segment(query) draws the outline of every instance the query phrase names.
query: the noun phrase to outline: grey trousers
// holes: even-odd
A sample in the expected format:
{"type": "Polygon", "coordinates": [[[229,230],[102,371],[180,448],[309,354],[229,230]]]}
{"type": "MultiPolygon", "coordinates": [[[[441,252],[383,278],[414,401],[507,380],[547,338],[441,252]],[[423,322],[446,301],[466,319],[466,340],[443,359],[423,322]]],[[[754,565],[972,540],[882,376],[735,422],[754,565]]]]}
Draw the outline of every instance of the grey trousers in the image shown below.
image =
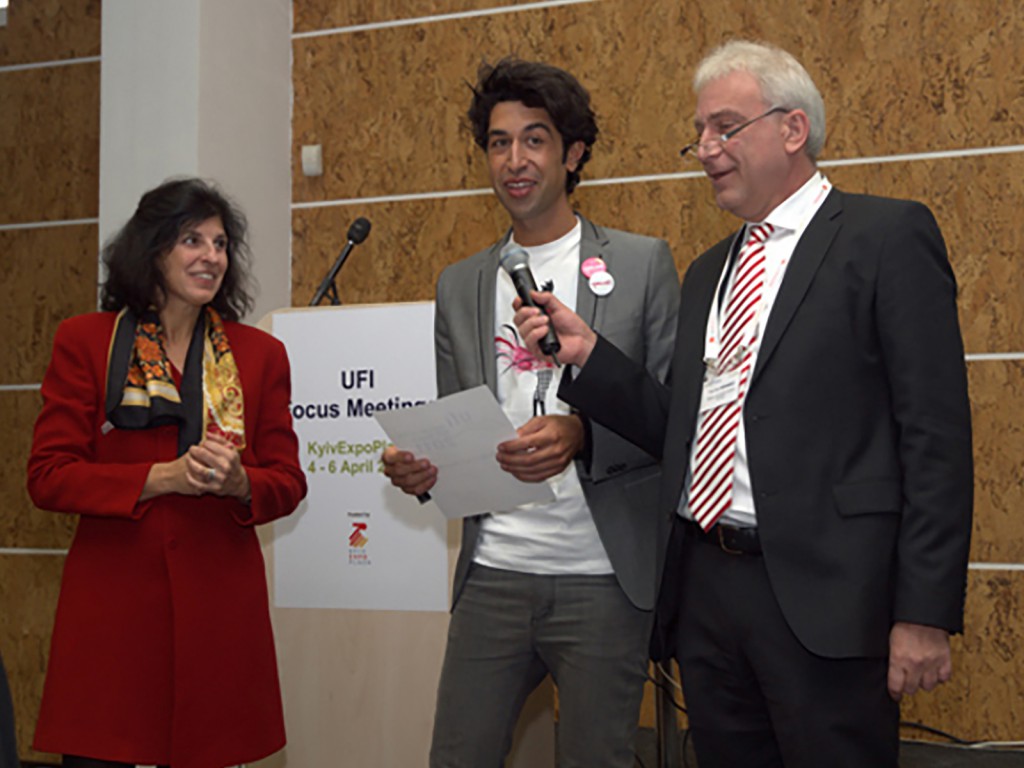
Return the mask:
{"type": "Polygon", "coordinates": [[[431,768],[500,768],[510,749],[513,730],[526,697],[550,673],[559,691],[559,751],[561,768],[633,768],[634,743],[647,667],[652,613],[635,608],[624,595],[614,576],[545,576],[498,570],[474,564],[452,615],[439,688],[430,761],[431,768]]]}

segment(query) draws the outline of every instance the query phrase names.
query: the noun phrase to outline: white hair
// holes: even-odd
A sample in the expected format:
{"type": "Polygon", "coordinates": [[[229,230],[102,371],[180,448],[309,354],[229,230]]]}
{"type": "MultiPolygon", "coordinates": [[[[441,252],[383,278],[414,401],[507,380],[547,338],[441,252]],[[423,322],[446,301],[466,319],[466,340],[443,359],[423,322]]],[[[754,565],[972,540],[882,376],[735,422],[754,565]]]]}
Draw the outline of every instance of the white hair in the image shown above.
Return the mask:
{"type": "Polygon", "coordinates": [[[805,149],[812,160],[816,160],[824,145],[826,128],[824,103],[821,95],[807,71],[792,55],[780,48],[768,44],[743,40],[732,40],[716,48],[701,61],[696,71],[693,83],[695,92],[699,94],[710,82],[737,71],[748,72],[759,84],[763,97],[770,105],[803,110],[809,118],[809,134],[805,149]]]}

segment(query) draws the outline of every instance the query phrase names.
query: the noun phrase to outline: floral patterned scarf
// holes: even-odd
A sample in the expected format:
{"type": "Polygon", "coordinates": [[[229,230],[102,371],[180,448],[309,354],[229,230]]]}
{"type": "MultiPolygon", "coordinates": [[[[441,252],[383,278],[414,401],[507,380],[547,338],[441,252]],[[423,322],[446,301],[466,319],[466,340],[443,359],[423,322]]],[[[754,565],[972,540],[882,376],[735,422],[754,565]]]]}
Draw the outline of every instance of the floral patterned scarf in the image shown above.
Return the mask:
{"type": "Polygon", "coordinates": [[[175,385],[170,362],[165,353],[162,328],[156,311],[147,312],[139,319],[127,307],[118,314],[109,350],[105,410],[110,424],[121,429],[141,429],[170,424],[179,425],[178,456],[183,455],[191,445],[198,444],[206,434],[213,432],[222,436],[241,450],[245,448],[243,392],[237,368],[220,315],[207,306],[195,329],[187,354],[180,389],[175,385]]]}

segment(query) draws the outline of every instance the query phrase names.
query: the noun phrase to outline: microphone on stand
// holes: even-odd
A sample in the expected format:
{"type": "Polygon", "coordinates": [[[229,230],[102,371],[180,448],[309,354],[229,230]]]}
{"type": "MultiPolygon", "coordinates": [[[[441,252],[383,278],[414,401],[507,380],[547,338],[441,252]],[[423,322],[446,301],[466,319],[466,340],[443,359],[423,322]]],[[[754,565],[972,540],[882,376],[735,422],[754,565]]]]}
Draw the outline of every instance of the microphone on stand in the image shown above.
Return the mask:
{"type": "Polygon", "coordinates": [[[370,232],[371,226],[369,220],[363,217],[359,217],[351,225],[347,234],[347,242],[336,260],[324,278],[311,301],[309,306],[317,306],[325,295],[330,297],[332,305],[336,306],[340,304],[334,280],[354,246],[364,241],[370,232]]]}
{"type": "MultiPolygon", "coordinates": [[[[526,250],[517,244],[509,242],[503,249],[499,261],[500,265],[510,276],[519,297],[525,305],[538,308],[547,315],[546,310],[535,302],[529,292],[538,290],[537,286],[529,266],[529,256],[526,250]]],[[[560,349],[560,343],[553,328],[549,325],[546,335],[539,343],[540,350],[553,360],[556,366],[561,366],[556,354],[560,349]]]]}

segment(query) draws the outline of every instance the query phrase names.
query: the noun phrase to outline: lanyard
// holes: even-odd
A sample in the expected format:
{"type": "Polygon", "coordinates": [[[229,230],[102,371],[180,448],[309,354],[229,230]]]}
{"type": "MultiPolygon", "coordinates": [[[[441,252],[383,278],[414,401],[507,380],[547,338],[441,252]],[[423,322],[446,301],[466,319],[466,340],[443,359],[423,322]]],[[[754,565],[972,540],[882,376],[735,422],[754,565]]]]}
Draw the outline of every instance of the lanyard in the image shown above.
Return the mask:
{"type": "MultiPolygon", "coordinates": [[[[734,265],[738,261],[737,242],[748,237],[748,227],[744,227],[735,237],[729,249],[729,256],[723,266],[715,291],[705,330],[705,344],[703,360],[707,369],[716,374],[732,361],[719,361],[721,347],[721,299],[723,295],[723,288],[733,270],[734,265]]],[[[753,348],[759,336],[762,316],[767,305],[766,296],[769,285],[766,280],[765,289],[759,302],[748,338],[742,340],[736,351],[737,358],[745,357],[753,348]]],[[[775,272],[772,283],[777,280],[781,270],[775,272]]]]}
{"type": "MultiPolygon", "coordinates": [[[[712,373],[717,373],[731,361],[719,361],[721,325],[721,301],[723,290],[738,258],[737,243],[745,243],[752,225],[746,225],[734,238],[716,288],[707,322],[705,334],[704,363],[712,373]]],[[[791,237],[796,233],[802,235],[806,223],[817,211],[833,186],[826,177],[816,175],[817,189],[809,188],[800,192],[798,202],[803,201],[801,214],[794,218],[792,207],[785,211],[782,205],[770,214],[776,229],[775,239],[784,233],[791,237]]],[[[745,355],[755,347],[770,309],[768,300],[785,274],[786,267],[798,242],[780,262],[773,266],[770,260],[766,263],[765,285],[754,320],[750,337],[740,345],[739,354],[745,355]]],[[[765,249],[772,244],[770,240],[765,249]]]]}

